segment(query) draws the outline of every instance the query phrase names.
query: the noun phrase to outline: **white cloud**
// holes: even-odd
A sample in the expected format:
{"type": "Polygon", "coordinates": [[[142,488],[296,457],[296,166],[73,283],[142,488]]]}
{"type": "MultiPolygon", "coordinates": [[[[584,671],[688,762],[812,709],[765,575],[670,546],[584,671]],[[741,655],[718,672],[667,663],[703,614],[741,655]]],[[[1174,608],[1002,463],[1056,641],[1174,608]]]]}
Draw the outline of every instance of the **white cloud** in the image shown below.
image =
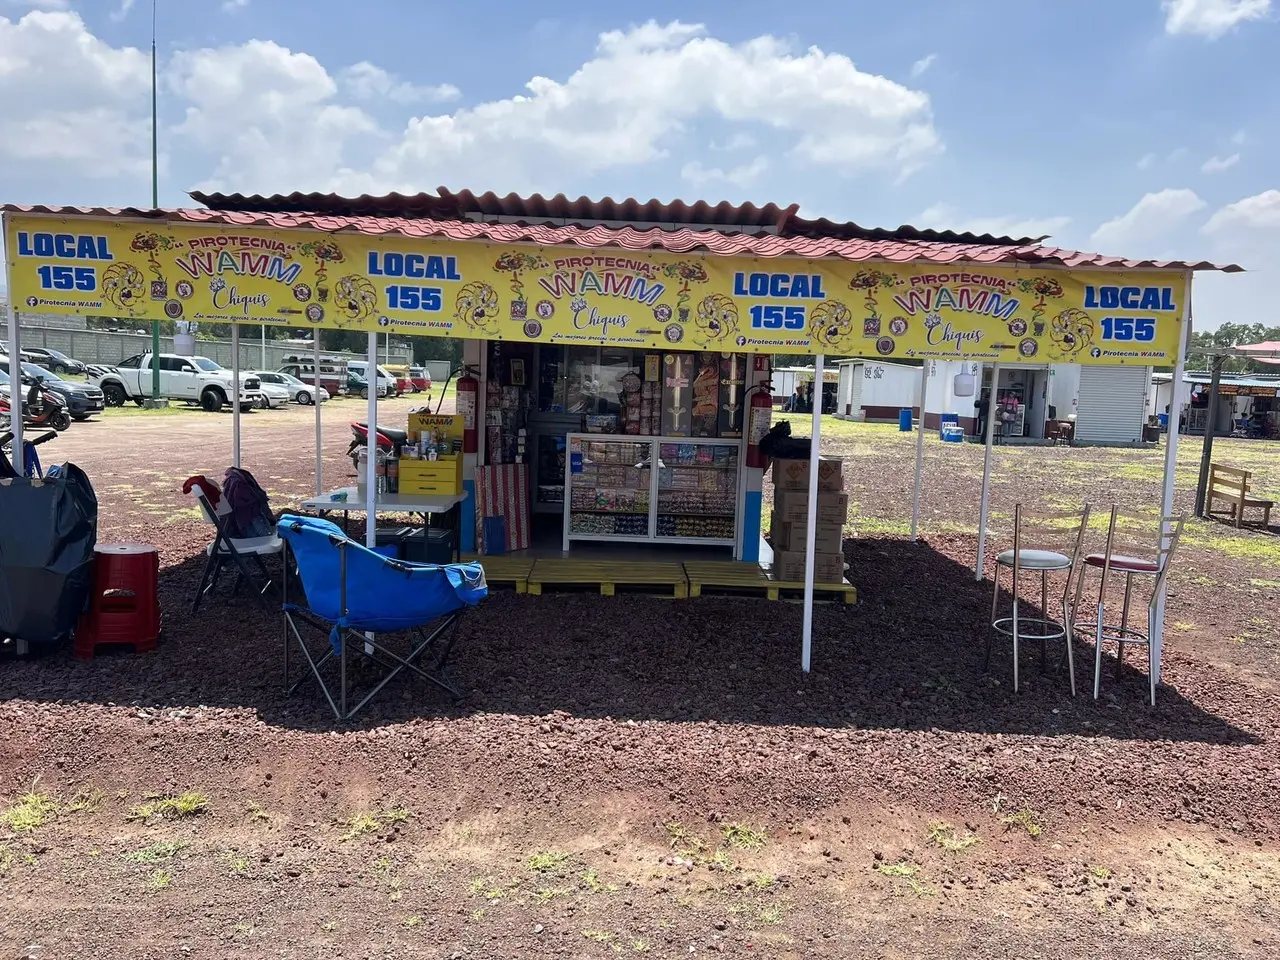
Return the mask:
{"type": "Polygon", "coordinates": [[[773,128],[777,139],[793,144],[786,159],[799,166],[820,166],[845,175],[875,169],[906,175],[942,150],[926,95],[879,76],[859,71],[849,58],[812,47],[797,53],[783,40],[767,35],[733,45],[708,36],[700,25],[653,23],[600,35],[595,55],[563,81],[534,76],[523,95],[486,102],[448,114],[410,118],[400,143],[381,157],[363,183],[390,189],[416,188],[423,182],[501,184],[516,191],[566,186],[571,178],[666,158],[690,125],[707,118],[728,125],[748,124],[773,128]]]}
{"type": "Polygon", "coordinates": [[[910,70],[912,78],[917,78],[923,75],[932,65],[935,61],[937,57],[936,53],[931,53],[914,62],[910,70]]]}
{"type": "Polygon", "coordinates": [[[1202,229],[1206,234],[1219,234],[1242,229],[1263,229],[1280,231],[1280,190],[1272,189],[1250,197],[1226,205],[1218,210],[1211,216],[1202,229]]]}
{"type": "Polygon", "coordinates": [[[271,41],[252,40],[242,45],[176,53],[166,73],[171,90],[190,104],[176,134],[206,151],[216,166],[202,188],[288,192],[296,189],[327,188],[334,177],[345,175],[344,154],[349,141],[358,141],[377,134],[377,125],[363,110],[337,103],[338,83],[313,56],[291,51],[271,41]]]}
{"type": "Polygon", "coordinates": [[[34,10],[15,22],[0,17],[0,130],[0,160],[69,164],[80,176],[109,177],[149,170],[149,108],[150,66],[148,56],[134,47],[113,48],[90,34],[78,13],[34,10]]]}
{"type": "Polygon", "coordinates": [[[1264,19],[1271,10],[1271,0],[1163,0],[1162,4],[1166,14],[1165,32],[1172,35],[1187,34],[1216,39],[1239,26],[1243,22],[1264,19]]]}
{"type": "Polygon", "coordinates": [[[755,183],[769,167],[768,160],[763,156],[756,156],[751,162],[726,170],[716,167],[708,168],[698,161],[687,162],[681,170],[681,176],[697,188],[701,189],[713,184],[725,184],[743,189],[755,183]]]}
{"type": "Polygon", "coordinates": [[[227,13],[233,13],[248,6],[250,0],[222,0],[221,9],[227,13]]]}
{"type": "Polygon", "coordinates": [[[1155,164],[1156,157],[1154,153],[1146,153],[1137,161],[1136,165],[1139,170],[1147,170],[1155,164]]]}
{"type": "Polygon", "coordinates": [[[355,98],[365,100],[386,99],[399,104],[409,104],[419,102],[443,102],[457,99],[462,93],[457,87],[447,83],[432,86],[412,84],[398,79],[386,71],[366,61],[362,61],[343,70],[339,77],[340,85],[355,98]]]}
{"type": "Polygon", "coordinates": [[[1225,157],[1213,156],[1206,160],[1201,167],[1201,171],[1208,174],[1217,173],[1225,171],[1236,165],[1241,160],[1241,155],[1237,152],[1225,157]]]}
{"type": "Polygon", "coordinates": [[[19,6],[29,10],[66,10],[70,5],[70,0],[6,0],[7,5],[12,6],[19,6]]]}
{"type": "Polygon", "coordinates": [[[1008,236],[1016,238],[1050,236],[1058,233],[1070,223],[1069,216],[1035,217],[1001,216],[993,217],[965,217],[956,207],[943,203],[937,203],[925,210],[912,220],[913,225],[918,227],[983,235],[1008,236]]]}
{"type": "Polygon", "coordinates": [[[116,21],[121,21],[125,19],[135,4],[136,0],[120,0],[119,7],[109,15],[111,20],[116,21]]]}
{"type": "Polygon", "coordinates": [[[1166,189],[1161,191],[1147,194],[1126,213],[1099,226],[1092,234],[1091,241],[1101,252],[1141,258],[1165,256],[1176,232],[1184,227],[1188,218],[1205,207],[1205,202],[1191,189],[1166,189]]]}

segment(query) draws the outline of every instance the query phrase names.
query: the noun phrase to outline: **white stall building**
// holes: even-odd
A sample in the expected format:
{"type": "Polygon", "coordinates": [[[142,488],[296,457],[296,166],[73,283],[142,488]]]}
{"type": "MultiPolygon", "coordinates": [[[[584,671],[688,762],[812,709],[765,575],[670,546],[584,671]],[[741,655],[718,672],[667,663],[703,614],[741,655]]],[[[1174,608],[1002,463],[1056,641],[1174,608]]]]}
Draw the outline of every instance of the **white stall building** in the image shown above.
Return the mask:
{"type": "Polygon", "coordinates": [[[1013,436],[1028,441],[1044,439],[1047,420],[1075,420],[1075,443],[1086,445],[1134,445],[1141,444],[1151,389],[1151,367],[1084,367],[1074,364],[1001,364],[998,383],[992,388],[992,365],[946,361],[935,363],[925,402],[925,427],[937,428],[943,413],[957,414],[966,435],[977,436],[980,430],[977,402],[984,392],[996,402],[1012,395],[1017,404],[1018,418],[1014,423],[1013,436]],[[974,396],[955,396],[954,377],[962,372],[974,376],[979,386],[974,396]]]}
{"type": "Polygon", "coordinates": [[[870,422],[897,422],[900,410],[911,407],[914,417],[919,417],[920,367],[894,362],[860,359],[848,359],[837,362],[838,378],[836,417],[843,419],[870,422]]]}

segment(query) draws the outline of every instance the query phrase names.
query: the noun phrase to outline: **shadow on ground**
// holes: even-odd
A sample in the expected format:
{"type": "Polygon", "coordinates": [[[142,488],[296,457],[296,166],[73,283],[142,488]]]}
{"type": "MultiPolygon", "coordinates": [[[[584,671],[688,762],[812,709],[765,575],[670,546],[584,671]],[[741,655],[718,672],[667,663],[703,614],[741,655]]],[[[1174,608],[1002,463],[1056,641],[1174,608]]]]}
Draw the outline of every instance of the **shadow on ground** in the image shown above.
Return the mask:
{"type": "MultiPolygon", "coordinates": [[[[1077,646],[1079,697],[1071,699],[1059,647],[1051,651],[1049,672],[1041,674],[1038,646],[1023,650],[1021,693],[1011,691],[1011,650],[999,643],[987,674],[980,669],[991,602],[990,582],[978,583],[959,558],[972,555],[972,541],[943,539],[917,544],[898,538],[864,538],[845,544],[861,599],[857,607],[822,603],[815,610],[813,672],[800,672],[801,605],[738,597],[706,597],[690,600],[580,594],[521,596],[499,589],[462,619],[451,671],[464,696],[458,703],[419,678],[398,677],[367,709],[357,726],[483,713],[542,716],[558,711],[577,717],[623,720],[953,731],[1051,736],[1064,734],[1145,740],[1195,741],[1237,745],[1257,742],[1254,720],[1245,731],[1227,719],[1273,717],[1271,708],[1245,702],[1252,692],[1185,659],[1168,664],[1156,709],[1146,706],[1146,670],[1126,667],[1117,681],[1113,656],[1104,659],[1103,699],[1091,699],[1093,648],[1077,646]]],[[[269,724],[304,730],[341,729],[310,680],[291,698],[282,693],[283,617],[260,609],[247,593],[232,597],[224,588],[193,616],[189,608],[204,558],[200,554],[161,572],[164,637],[152,654],[109,653],[81,663],[66,653],[0,667],[0,699],[249,709],[269,724]]]]}

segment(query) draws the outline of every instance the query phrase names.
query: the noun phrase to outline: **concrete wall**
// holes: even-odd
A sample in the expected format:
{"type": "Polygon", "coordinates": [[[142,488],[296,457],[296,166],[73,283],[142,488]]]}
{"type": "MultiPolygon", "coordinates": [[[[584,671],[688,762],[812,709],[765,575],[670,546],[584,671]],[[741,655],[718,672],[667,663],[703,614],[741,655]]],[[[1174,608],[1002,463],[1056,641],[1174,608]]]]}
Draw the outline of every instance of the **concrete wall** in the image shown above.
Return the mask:
{"type": "MultiPolygon", "coordinates": [[[[121,333],[93,330],[60,329],[49,327],[28,327],[24,317],[20,327],[22,348],[43,347],[58,350],[85,363],[114,364],[130,356],[151,350],[150,334],[121,333]]],[[[259,369],[262,365],[261,341],[253,327],[240,331],[240,361],[243,369],[259,369]]],[[[225,366],[231,366],[231,341],[198,340],[195,345],[195,354],[207,357],[225,366]]],[[[311,353],[309,347],[286,346],[267,340],[267,369],[275,369],[282,365],[286,356],[311,353]]],[[[442,382],[448,373],[449,362],[441,361],[430,367],[432,378],[442,382]]],[[[408,364],[408,355],[393,348],[390,357],[390,364],[408,364]]],[[[174,352],[173,337],[161,337],[161,352],[174,352]]],[[[7,323],[0,323],[0,335],[6,342],[8,336],[7,323]]],[[[380,350],[379,362],[384,364],[383,355],[380,350]]]]}

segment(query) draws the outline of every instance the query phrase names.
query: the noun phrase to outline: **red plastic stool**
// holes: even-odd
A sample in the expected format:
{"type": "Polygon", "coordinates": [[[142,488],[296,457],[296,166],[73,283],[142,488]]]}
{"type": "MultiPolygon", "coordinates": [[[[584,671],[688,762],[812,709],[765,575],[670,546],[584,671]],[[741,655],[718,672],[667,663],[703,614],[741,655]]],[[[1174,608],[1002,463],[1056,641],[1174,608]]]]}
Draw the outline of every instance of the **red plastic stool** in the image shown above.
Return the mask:
{"type": "Polygon", "coordinates": [[[158,597],[158,550],[153,546],[142,544],[98,544],[95,549],[94,579],[89,611],[81,616],[75,635],[74,653],[77,658],[91,658],[100,644],[129,644],[137,654],[154,649],[160,632],[161,618],[158,597]]]}

